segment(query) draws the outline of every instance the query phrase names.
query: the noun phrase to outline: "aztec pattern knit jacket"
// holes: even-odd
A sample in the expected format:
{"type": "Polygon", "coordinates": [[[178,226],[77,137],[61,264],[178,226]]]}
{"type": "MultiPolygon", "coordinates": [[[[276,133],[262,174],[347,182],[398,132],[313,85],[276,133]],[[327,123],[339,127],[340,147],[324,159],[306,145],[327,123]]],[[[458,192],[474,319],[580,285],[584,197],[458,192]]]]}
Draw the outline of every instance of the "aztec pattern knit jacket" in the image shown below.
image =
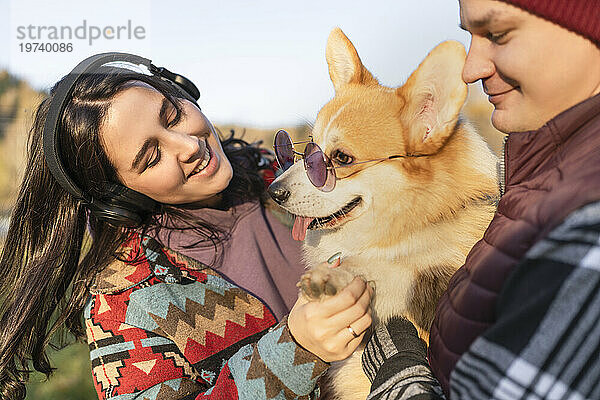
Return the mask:
{"type": "Polygon", "coordinates": [[[561,223],[569,213],[600,198],[600,95],[596,95],[559,114],[538,130],[509,134],[506,144],[505,160],[506,191],[501,198],[495,215],[481,240],[471,250],[463,266],[454,274],[445,293],[439,301],[430,334],[429,363],[448,395],[450,376],[458,360],[484,332],[494,326],[498,320],[498,297],[511,273],[535,243],[547,236],[550,231],[561,223]]]}
{"type": "MultiPolygon", "coordinates": [[[[508,400],[529,399],[600,399],[600,274],[600,202],[593,202],[570,214],[565,221],[532,247],[507,281],[498,299],[497,322],[473,343],[469,350],[460,358],[451,376],[450,385],[451,399],[504,399],[508,400]]],[[[363,367],[373,384],[368,400],[431,400],[445,398],[427,363],[425,345],[418,337],[415,328],[407,320],[397,319],[378,327],[363,353],[363,367]]]]}
{"type": "Polygon", "coordinates": [[[124,400],[137,399],[159,400],[204,399],[311,399],[317,397],[316,382],[329,365],[294,343],[284,319],[278,323],[266,305],[202,263],[161,246],[152,238],[133,235],[125,245],[126,259],[111,264],[98,275],[85,311],[85,321],[95,387],[100,399],[124,400]]]}

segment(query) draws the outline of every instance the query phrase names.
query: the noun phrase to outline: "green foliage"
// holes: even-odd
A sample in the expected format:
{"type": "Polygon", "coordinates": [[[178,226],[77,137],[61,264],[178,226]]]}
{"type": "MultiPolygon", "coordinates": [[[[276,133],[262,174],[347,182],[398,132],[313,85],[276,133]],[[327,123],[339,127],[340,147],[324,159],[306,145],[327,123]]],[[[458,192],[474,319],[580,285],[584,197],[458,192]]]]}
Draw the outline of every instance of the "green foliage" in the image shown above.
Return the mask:
{"type": "MultiPolygon", "coordinates": [[[[12,102],[9,104],[4,101],[0,102],[0,139],[2,139],[5,135],[6,126],[16,118],[17,110],[17,103],[15,97],[12,102]]],[[[0,98],[9,90],[15,88],[19,85],[19,81],[14,77],[5,71],[0,71],[0,98]]]]}
{"type": "Polygon", "coordinates": [[[88,345],[83,343],[74,343],[57,352],[51,352],[50,356],[52,361],[52,364],[56,369],[47,381],[45,375],[38,373],[32,374],[29,384],[27,386],[27,400],[97,400],[98,398],[93,386],[88,345]]]}
{"type": "Polygon", "coordinates": [[[19,80],[18,79],[14,77],[6,71],[0,71],[0,96],[9,88],[15,87],[19,84],[19,80]]]}

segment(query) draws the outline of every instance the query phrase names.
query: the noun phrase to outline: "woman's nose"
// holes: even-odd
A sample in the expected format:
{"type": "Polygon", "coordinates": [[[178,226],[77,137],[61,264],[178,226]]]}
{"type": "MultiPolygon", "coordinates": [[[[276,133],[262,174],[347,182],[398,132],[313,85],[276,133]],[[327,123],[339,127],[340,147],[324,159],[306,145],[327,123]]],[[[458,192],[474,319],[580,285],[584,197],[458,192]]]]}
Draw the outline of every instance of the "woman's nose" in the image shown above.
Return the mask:
{"type": "Polygon", "coordinates": [[[495,66],[489,54],[488,47],[484,41],[472,38],[469,50],[465,62],[462,73],[462,78],[465,83],[473,83],[478,80],[487,78],[494,74],[495,66]]]}
{"type": "Polygon", "coordinates": [[[194,161],[203,155],[205,146],[202,139],[194,135],[183,133],[173,133],[171,136],[171,141],[179,160],[185,163],[194,161]]]}

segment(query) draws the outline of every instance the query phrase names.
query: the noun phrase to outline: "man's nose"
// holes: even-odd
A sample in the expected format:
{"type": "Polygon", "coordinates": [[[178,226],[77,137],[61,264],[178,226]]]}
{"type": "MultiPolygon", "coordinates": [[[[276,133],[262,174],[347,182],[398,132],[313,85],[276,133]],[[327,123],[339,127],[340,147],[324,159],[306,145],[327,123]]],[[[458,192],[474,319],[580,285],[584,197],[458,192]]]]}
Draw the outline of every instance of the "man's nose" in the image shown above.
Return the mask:
{"type": "Polygon", "coordinates": [[[472,38],[463,69],[462,74],[462,78],[465,83],[473,83],[481,79],[485,79],[494,74],[495,66],[491,58],[488,50],[488,46],[481,40],[474,39],[472,38]]]}

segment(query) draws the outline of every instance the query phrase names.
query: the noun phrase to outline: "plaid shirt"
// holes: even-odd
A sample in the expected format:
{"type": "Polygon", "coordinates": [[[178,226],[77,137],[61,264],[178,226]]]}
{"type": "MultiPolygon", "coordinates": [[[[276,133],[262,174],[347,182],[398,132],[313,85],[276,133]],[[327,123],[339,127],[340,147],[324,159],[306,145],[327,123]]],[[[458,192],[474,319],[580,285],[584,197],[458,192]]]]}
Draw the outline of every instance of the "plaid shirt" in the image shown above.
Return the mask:
{"type": "MultiPolygon", "coordinates": [[[[468,352],[463,355],[451,374],[451,399],[600,399],[600,292],[600,202],[595,202],[579,209],[571,214],[545,238],[532,247],[507,281],[498,299],[496,323],[472,344],[468,352]]],[[[442,399],[438,384],[424,361],[425,355],[405,357],[406,351],[400,348],[394,357],[384,357],[384,346],[376,343],[386,343],[387,330],[378,329],[367,347],[363,361],[366,372],[375,370],[388,376],[385,380],[375,378],[369,399],[442,399]]]]}

